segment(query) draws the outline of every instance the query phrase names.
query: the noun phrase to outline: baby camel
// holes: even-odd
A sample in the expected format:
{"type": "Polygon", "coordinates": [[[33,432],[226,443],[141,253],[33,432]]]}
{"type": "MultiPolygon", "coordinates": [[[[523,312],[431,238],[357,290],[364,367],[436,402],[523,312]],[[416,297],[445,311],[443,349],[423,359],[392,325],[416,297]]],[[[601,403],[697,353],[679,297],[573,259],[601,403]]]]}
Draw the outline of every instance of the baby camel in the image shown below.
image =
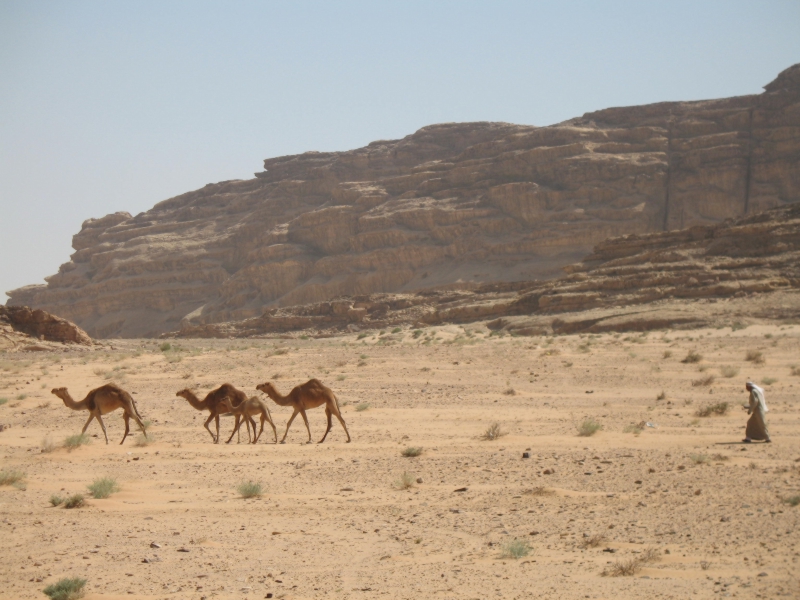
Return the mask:
{"type": "MultiPolygon", "coordinates": [[[[229,411],[222,405],[222,401],[227,397],[231,398],[236,402],[236,406],[247,400],[247,395],[230,384],[226,383],[208,393],[202,402],[189,388],[177,392],[176,395],[185,398],[193,408],[201,411],[206,410],[210,410],[210,417],[205,421],[204,426],[207,429],[215,443],[219,443],[220,414],[225,414],[229,411]],[[213,420],[216,420],[216,437],[209,427],[209,423],[213,420]]],[[[240,419],[237,415],[237,427],[240,419]]]]}
{"type": "Polygon", "coordinates": [[[281,395],[270,381],[259,385],[256,389],[265,393],[277,404],[281,406],[292,406],[294,411],[287,424],[286,431],[280,443],[284,443],[290,427],[294,419],[299,412],[303,418],[308,431],[308,443],[311,443],[311,433],[305,410],[318,407],[324,404],[327,418],[327,428],[325,434],[318,443],[323,443],[332,426],[332,415],[336,416],[346,432],[348,444],[351,440],[346,425],[340,413],[338,401],[334,393],[317,379],[311,379],[304,384],[294,387],[287,396],[281,395]]]}
{"type": "Polygon", "coordinates": [[[129,393],[113,384],[106,384],[89,392],[84,400],[77,402],[72,399],[66,387],[56,388],[50,391],[62,400],[67,407],[73,410],[89,410],[90,416],[82,430],[81,434],[85,433],[92,419],[97,419],[104,433],[106,444],[109,444],[105,425],[100,415],[109,413],[119,408],[123,408],[123,416],[125,424],[125,432],[120,444],[124,443],[129,431],[129,419],[132,417],[147,438],[146,431],[133,399],[129,393]]]}
{"type": "Polygon", "coordinates": [[[254,438],[252,442],[254,444],[257,442],[263,432],[264,426],[264,421],[269,422],[273,430],[275,444],[277,441],[277,434],[276,429],[267,405],[264,401],[254,396],[237,406],[232,406],[231,399],[227,397],[221,403],[229,412],[237,417],[237,422],[234,429],[226,443],[230,443],[234,434],[238,432],[241,424],[238,418],[243,417],[243,421],[248,424],[248,437],[249,435],[249,425],[252,424],[254,438]],[[255,434],[256,430],[256,424],[252,417],[259,414],[261,418],[261,427],[257,435],[255,434]]]}

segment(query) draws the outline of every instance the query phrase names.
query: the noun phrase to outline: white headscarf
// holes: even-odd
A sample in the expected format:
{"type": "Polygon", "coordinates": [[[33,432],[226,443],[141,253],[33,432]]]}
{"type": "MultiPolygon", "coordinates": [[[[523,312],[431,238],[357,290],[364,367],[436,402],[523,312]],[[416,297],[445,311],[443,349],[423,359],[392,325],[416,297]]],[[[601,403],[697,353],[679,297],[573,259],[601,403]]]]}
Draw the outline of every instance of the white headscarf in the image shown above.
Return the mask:
{"type": "Polygon", "coordinates": [[[753,382],[748,382],[748,384],[751,388],[751,391],[755,396],[760,405],[762,412],[764,413],[768,412],[768,409],[765,400],[764,390],[753,382]]]}

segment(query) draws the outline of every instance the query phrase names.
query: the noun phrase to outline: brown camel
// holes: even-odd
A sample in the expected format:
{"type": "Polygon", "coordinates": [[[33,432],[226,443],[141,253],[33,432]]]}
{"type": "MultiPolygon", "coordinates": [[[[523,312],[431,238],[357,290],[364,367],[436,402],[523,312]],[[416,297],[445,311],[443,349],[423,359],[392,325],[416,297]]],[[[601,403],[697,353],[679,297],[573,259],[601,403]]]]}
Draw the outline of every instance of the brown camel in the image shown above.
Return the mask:
{"type": "MultiPolygon", "coordinates": [[[[247,395],[230,384],[226,383],[208,393],[202,402],[189,388],[177,392],[176,395],[185,398],[193,408],[201,411],[206,410],[210,410],[210,417],[205,421],[204,426],[207,429],[215,443],[219,442],[220,421],[218,417],[222,414],[227,414],[228,410],[222,405],[222,401],[227,397],[231,398],[235,403],[235,407],[247,400],[247,395]],[[209,427],[209,424],[213,419],[216,423],[216,437],[209,427]]],[[[238,429],[240,417],[237,415],[236,424],[238,429]]]]}
{"type": "Polygon", "coordinates": [[[125,432],[120,444],[124,443],[129,431],[129,419],[133,418],[147,438],[146,431],[133,399],[129,393],[113,384],[106,384],[89,392],[84,400],[78,402],[74,401],[65,387],[52,389],[51,393],[60,398],[69,409],[76,410],[89,410],[90,416],[82,430],[81,434],[85,433],[92,419],[97,419],[104,433],[106,444],[108,444],[107,430],[100,415],[109,413],[119,408],[123,408],[123,416],[125,424],[125,432]]]}
{"type": "Polygon", "coordinates": [[[223,400],[222,404],[229,412],[237,417],[237,422],[234,429],[226,443],[230,443],[234,434],[238,432],[241,424],[239,420],[240,416],[248,426],[252,424],[254,436],[252,443],[255,444],[258,440],[263,432],[265,421],[269,423],[273,430],[275,444],[277,441],[277,434],[276,429],[267,405],[264,401],[254,395],[246,401],[236,406],[232,406],[231,399],[227,397],[223,400]],[[261,418],[261,428],[256,436],[256,424],[252,417],[259,414],[261,418]]]}
{"type": "Polygon", "coordinates": [[[284,443],[290,427],[294,419],[299,412],[303,418],[308,431],[309,438],[307,443],[311,443],[311,433],[305,410],[318,407],[324,404],[327,418],[327,428],[325,434],[318,443],[323,443],[332,426],[332,415],[336,416],[346,432],[348,444],[351,440],[346,425],[340,413],[338,401],[334,393],[317,379],[312,379],[304,384],[294,387],[287,396],[282,396],[270,381],[259,385],[256,389],[265,393],[277,404],[281,406],[292,406],[294,411],[287,424],[286,431],[280,443],[284,443]]]}

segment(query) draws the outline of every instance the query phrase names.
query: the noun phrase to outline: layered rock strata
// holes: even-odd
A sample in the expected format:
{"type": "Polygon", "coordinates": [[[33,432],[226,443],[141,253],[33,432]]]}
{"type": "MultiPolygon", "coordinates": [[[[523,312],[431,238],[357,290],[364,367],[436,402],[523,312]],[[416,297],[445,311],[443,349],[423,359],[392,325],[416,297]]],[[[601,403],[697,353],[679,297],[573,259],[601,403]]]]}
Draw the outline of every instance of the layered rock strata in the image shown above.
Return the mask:
{"type": "Polygon", "coordinates": [[[675,231],[624,236],[603,241],[582,262],[565,267],[567,276],[550,281],[487,285],[473,290],[438,290],[400,295],[384,294],[338,298],[332,301],[270,310],[260,317],[230,323],[198,325],[186,324],[176,335],[191,337],[244,337],[304,330],[311,335],[331,335],[335,332],[487,321],[490,328],[523,335],[638,330],[699,326],[708,323],[709,310],[697,310],[692,301],[716,301],[782,291],[784,295],[771,314],[772,318],[800,320],[800,203],[715,225],[694,227],[675,231]]]}
{"type": "Polygon", "coordinates": [[[44,286],[30,286],[10,292],[9,304],[39,307],[72,319],[95,337],[155,335],[170,330],[259,316],[273,308],[327,301],[338,296],[406,292],[439,286],[470,288],[480,283],[546,279],[608,237],[707,225],[800,200],[800,64],[781,73],[762,94],[709,101],[667,103],[601,110],[554,126],[538,127],[493,123],[444,124],[427,127],[401,140],[379,141],[349,152],[314,152],[265,160],[265,170],[251,180],[221,182],[165,201],[134,217],[124,212],[86,221],[73,240],[74,254],[44,286]]]}

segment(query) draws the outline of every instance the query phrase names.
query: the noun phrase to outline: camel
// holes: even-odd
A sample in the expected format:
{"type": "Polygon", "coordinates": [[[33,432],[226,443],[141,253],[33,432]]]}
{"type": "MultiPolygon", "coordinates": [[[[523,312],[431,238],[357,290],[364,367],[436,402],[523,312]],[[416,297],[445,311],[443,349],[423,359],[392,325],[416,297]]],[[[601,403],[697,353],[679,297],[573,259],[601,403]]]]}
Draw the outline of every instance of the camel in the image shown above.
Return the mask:
{"type": "MultiPolygon", "coordinates": [[[[222,405],[222,401],[227,397],[235,401],[237,406],[247,400],[247,395],[230,384],[226,383],[208,393],[202,402],[189,388],[176,392],[176,396],[184,397],[193,408],[201,411],[206,410],[210,411],[209,418],[205,421],[204,426],[207,429],[215,443],[219,443],[220,420],[219,419],[220,415],[228,413],[227,409],[222,405]],[[213,419],[216,423],[216,437],[209,427],[209,424],[213,419]]],[[[238,430],[240,416],[236,417],[236,425],[238,430]]],[[[248,425],[248,436],[249,434],[249,423],[248,425]]]]}
{"type": "Polygon", "coordinates": [[[132,397],[129,393],[113,384],[106,384],[89,392],[84,400],[77,402],[73,400],[66,387],[56,388],[50,391],[62,400],[67,407],[73,410],[87,410],[91,413],[80,434],[84,434],[92,419],[97,419],[104,433],[106,444],[109,444],[106,428],[100,415],[109,413],[119,408],[123,408],[123,416],[125,424],[125,432],[120,445],[124,442],[129,432],[129,419],[133,418],[143,433],[147,438],[147,433],[132,397]]]}
{"type": "Polygon", "coordinates": [[[255,445],[263,432],[264,426],[264,421],[269,422],[273,430],[275,444],[277,441],[277,434],[276,429],[267,405],[264,401],[254,396],[237,406],[232,406],[231,399],[227,396],[221,403],[229,412],[237,417],[237,422],[234,429],[226,443],[230,443],[234,434],[238,432],[241,424],[238,417],[243,417],[243,421],[249,425],[252,424],[254,437],[252,443],[255,445]],[[261,428],[256,436],[256,424],[252,417],[256,415],[261,415],[261,428]]]}
{"type": "Polygon", "coordinates": [[[309,423],[306,414],[306,410],[318,407],[324,404],[327,418],[327,428],[325,434],[318,443],[323,443],[332,427],[332,415],[335,415],[344,428],[348,444],[351,439],[345,423],[340,413],[338,401],[334,393],[317,379],[311,379],[304,384],[294,387],[287,396],[281,395],[272,383],[268,382],[258,385],[256,389],[265,393],[277,404],[281,406],[292,406],[294,411],[287,424],[286,431],[280,443],[284,443],[290,427],[294,419],[299,412],[302,416],[308,431],[308,443],[312,443],[309,423]]]}

